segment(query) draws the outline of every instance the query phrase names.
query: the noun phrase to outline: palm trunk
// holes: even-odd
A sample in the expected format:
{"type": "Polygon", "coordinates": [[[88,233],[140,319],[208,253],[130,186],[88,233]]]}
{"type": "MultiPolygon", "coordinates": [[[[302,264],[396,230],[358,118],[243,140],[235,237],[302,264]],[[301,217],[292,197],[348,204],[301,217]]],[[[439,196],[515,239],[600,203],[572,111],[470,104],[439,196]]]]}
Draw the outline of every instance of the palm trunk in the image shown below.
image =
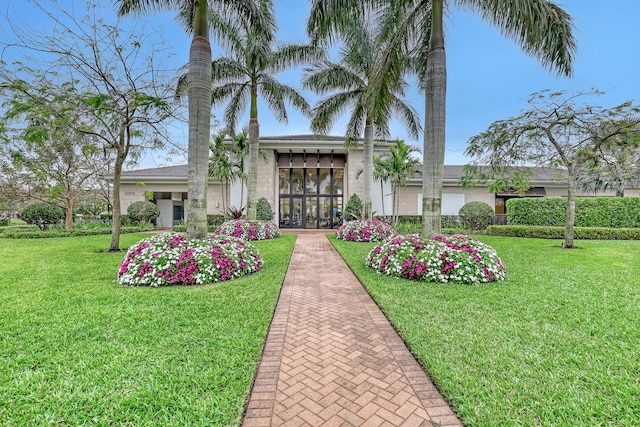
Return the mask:
{"type": "Polygon", "coordinates": [[[256,209],[257,201],[258,167],[259,141],[259,125],[257,117],[257,88],[252,88],[251,99],[251,105],[249,131],[249,163],[248,186],[247,215],[247,219],[254,220],[257,218],[257,213],[256,209]]]}
{"type": "Polygon", "coordinates": [[[380,182],[381,192],[382,211],[382,215],[386,223],[385,201],[384,192],[384,182],[381,178],[380,182]]]}
{"type": "Polygon", "coordinates": [[[202,239],[207,235],[207,203],[210,123],[211,107],[211,92],[212,58],[207,26],[207,0],[195,0],[194,37],[191,44],[190,52],[188,78],[189,135],[188,154],[188,173],[187,234],[192,238],[202,239]]]}
{"type": "Polygon", "coordinates": [[[574,170],[570,167],[568,170],[568,192],[567,197],[566,220],[563,248],[574,248],[574,235],[575,213],[575,201],[577,184],[574,170]]]}
{"type": "Polygon", "coordinates": [[[363,151],[364,157],[363,172],[364,176],[363,201],[363,219],[372,220],[372,194],[373,172],[373,125],[369,116],[367,116],[364,134],[364,142],[363,151]]]}
{"type": "Polygon", "coordinates": [[[445,144],[446,100],[446,59],[442,26],[443,18],[443,0],[432,0],[432,29],[430,43],[430,47],[427,58],[426,95],[425,93],[426,108],[424,142],[423,192],[422,209],[423,237],[432,237],[441,233],[441,212],[443,173],[445,144]]]}

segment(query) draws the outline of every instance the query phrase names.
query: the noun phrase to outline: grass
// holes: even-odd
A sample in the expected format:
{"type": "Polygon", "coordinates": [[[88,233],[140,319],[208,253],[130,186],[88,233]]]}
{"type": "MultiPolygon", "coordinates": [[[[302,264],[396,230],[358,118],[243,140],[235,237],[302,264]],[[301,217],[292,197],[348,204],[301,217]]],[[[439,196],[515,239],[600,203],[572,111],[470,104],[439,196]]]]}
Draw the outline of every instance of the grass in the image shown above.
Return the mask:
{"type": "MultiPolygon", "coordinates": [[[[238,425],[296,237],[287,234],[279,239],[255,242],[267,262],[262,272],[235,280],[206,286],[160,288],[130,288],[117,285],[114,278],[125,253],[101,253],[108,245],[110,236],[0,241],[0,346],[0,424],[12,426],[27,425],[205,426],[238,425]]],[[[122,247],[128,247],[145,234],[121,236],[122,247]]]]}
{"type": "Polygon", "coordinates": [[[576,250],[559,250],[560,241],[483,236],[479,239],[494,247],[507,267],[507,280],[500,284],[473,286],[418,283],[379,275],[365,266],[364,259],[374,244],[339,241],[331,237],[332,242],[396,328],[467,426],[558,426],[597,425],[636,426],[640,424],[640,241],[580,241],[576,250]]]}

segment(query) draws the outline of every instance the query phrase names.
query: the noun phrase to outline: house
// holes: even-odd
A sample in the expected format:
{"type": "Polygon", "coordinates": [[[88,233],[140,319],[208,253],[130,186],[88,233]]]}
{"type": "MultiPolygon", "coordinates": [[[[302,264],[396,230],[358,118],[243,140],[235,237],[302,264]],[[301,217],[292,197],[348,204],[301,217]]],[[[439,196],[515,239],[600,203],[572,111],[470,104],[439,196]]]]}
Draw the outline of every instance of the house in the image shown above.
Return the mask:
{"type": "MultiPolygon", "coordinates": [[[[265,197],[270,203],[275,213],[275,220],[281,228],[294,228],[329,229],[338,227],[340,214],[352,194],[363,195],[362,177],[358,178],[359,172],[363,167],[363,151],[361,145],[349,151],[344,146],[344,137],[307,135],[260,137],[260,147],[267,155],[259,160],[258,197],[265,197]]],[[[159,227],[169,227],[186,220],[185,203],[187,196],[187,165],[181,165],[123,172],[121,183],[122,212],[126,213],[127,207],[134,201],[145,200],[145,194],[152,193],[161,213],[158,223],[159,227]]],[[[462,174],[462,166],[445,165],[442,204],[442,215],[457,215],[460,208],[470,201],[481,201],[493,206],[498,216],[505,215],[505,201],[519,195],[511,191],[493,193],[486,187],[463,189],[458,182],[462,174]]],[[[208,214],[224,214],[224,207],[231,206],[238,208],[246,206],[247,189],[238,181],[231,183],[227,190],[221,182],[210,180],[208,191],[208,214]]],[[[542,168],[531,168],[536,175],[531,179],[532,187],[524,196],[528,197],[566,196],[567,186],[561,177],[563,170],[542,168]]],[[[400,191],[399,215],[422,215],[422,177],[413,177],[400,191]]],[[[392,210],[391,184],[377,182],[372,187],[372,209],[378,215],[390,215],[392,210]]],[[[379,141],[374,148],[374,154],[380,156],[388,152],[393,141],[379,141]]],[[[640,196],[640,189],[626,191],[626,196],[640,196]]]]}

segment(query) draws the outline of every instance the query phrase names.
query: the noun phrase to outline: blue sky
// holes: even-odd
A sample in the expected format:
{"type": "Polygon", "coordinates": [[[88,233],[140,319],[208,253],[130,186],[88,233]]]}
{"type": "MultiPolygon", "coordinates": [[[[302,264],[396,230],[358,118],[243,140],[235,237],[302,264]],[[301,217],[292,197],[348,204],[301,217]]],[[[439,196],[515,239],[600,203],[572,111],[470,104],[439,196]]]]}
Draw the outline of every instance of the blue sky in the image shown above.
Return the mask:
{"type": "MultiPolygon", "coordinates": [[[[447,145],[445,163],[450,164],[463,164],[468,161],[463,154],[468,139],[486,129],[492,122],[514,116],[527,106],[527,99],[531,93],[543,90],[589,91],[593,87],[607,94],[592,101],[594,105],[613,106],[631,99],[640,100],[640,57],[637,53],[636,37],[637,19],[640,14],[640,2],[636,0],[613,0],[605,3],[586,0],[558,0],[559,4],[573,17],[578,47],[573,78],[558,77],[531,58],[522,53],[515,43],[503,37],[499,31],[464,9],[451,8],[445,24],[448,77],[447,110],[447,145]]],[[[300,0],[275,0],[281,41],[306,42],[305,24],[310,2],[300,0]]],[[[146,20],[150,26],[163,28],[175,49],[177,66],[187,62],[190,39],[173,19],[173,14],[163,13],[142,18],[126,18],[124,25],[134,20],[146,20]]],[[[290,108],[289,125],[279,124],[262,104],[259,108],[260,131],[263,136],[302,134],[309,133],[309,120],[290,108]]],[[[34,26],[39,26],[30,7],[21,0],[11,0],[8,6],[3,7],[0,18],[0,28],[6,28],[4,20],[30,19],[34,26]]],[[[391,137],[403,139],[421,149],[423,140],[410,140],[401,125],[394,121],[391,125],[391,137]]],[[[424,96],[414,88],[406,97],[424,117],[424,96]]],[[[301,69],[282,74],[281,80],[300,89],[301,69]]],[[[85,0],[58,0],[58,5],[68,10],[73,9],[83,13],[85,0]]],[[[112,0],[101,0],[106,20],[113,23],[112,0]]],[[[334,126],[331,134],[343,135],[346,117],[334,126]]],[[[143,163],[152,165],[164,163],[158,156],[149,155],[143,163]]],[[[186,144],[186,127],[181,131],[176,131],[175,138],[186,144]]],[[[313,93],[304,92],[312,104],[318,99],[313,93]]],[[[222,110],[215,110],[213,115],[222,116],[222,110]]],[[[174,158],[175,162],[182,163],[183,159],[174,158]]],[[[7,37],[3,29],[0,37],[7,37]]]]}

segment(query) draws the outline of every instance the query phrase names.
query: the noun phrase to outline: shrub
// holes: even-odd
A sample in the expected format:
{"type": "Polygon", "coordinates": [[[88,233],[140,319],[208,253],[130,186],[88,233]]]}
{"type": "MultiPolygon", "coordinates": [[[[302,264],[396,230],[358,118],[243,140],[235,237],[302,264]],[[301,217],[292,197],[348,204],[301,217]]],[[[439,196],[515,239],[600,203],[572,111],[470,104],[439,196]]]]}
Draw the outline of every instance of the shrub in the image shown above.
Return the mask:
{"type": "Polygon", "coordinates": [[[347,221],[351,221],[362,218],[361,217],[363,206],[361,200],[357,194],[353,194],[349,199],[344,209],[344,219],[347,221]]]}
{"type": "Polygon", "coordinates": [[[145,238],[130,248],[120,266],[118,273],[118,283],[130,286],[147,286],[188,285],[205,284],[232,279],[258,271],[264,266],[264,261],[257,248],[243,240],[227,236],[203,240],[192,240],[180,233],[164,233],[145,238]]]}
{"type": "Polygon", "coordinates": [[[336,230],[336,238],[342,240],[360,242],[376,242],[381,241],[395,234],[393,227],[386,223],[378,220],[353,220],[355,221],[346,222],[336,230]]]}
{"type": "Polygon", "coordinates": [[[9,225],[10,220],[8,216],[0,216],[0,227],[10,226],[9,225]]]}
{"type": "Polygon", "coordinates": [[[281,233],[279,228],[276,225],[269,221],[249,220],[230,220],[217,227],[213,234],[215,236],[230,236],[240,238],[247,240],[265,240],[280,237],[281,233]]]}
{"type": "MultiPolygon", "coordinates": [[[[640,198],[634,197],[577,197],[576,201],[575,214],[575,227],[640,228],[640,198]]],[[[567,201],[566,197],[545,197],[543,198],[519,198],[511,199],[506,202],[507,212],[507,220],[509,225],[560,226],[564,226],[566,222],[566,207],[567,201]]]]}
{"type": "MultiPolygon", "coordinates": [[[[111,229],[109,228],[79,229],[75,228],[71,230],[61,229],[53,229],[45,231],[40,230],[35,227],[29,228],[10,227],[9,229],[5,229],[4,233],[0,234],[0,237],[19,239],[48,238],[88,236],[97,235],[111,234],[111,229]]],[[[148,230],[148,228],[143,226],[125,226],[120,229],[121,234],[143,232],[148,230]]]]}
{"type": "Polygon", "coordinates": [[[209,227],[214,226],[214,228],[224,223],[225,219],[224,215],[218,214],[208,214],[207,217],[207,224],[209,227]]]}
{"type": "Polygon", "coordinates": [[[470,202],[461,207],[459,211],[459,215],[462,222],[465,226],[472,230],[477,230],[481,231],[486,229],[494,216],[494,210],[486,203],[478,201],[470,202]]]}
{"type": "Polygon", "coordinates": [[[137,201],[132,203],[128,206],[127,211],[128,217],[132,220],[130,221],[139,222],[151,223],[154,221],[160,216],[160,211],[157,205],[151,202],[147,201],[137,201]]]}
{"type": "Polygon", "coordinates": [[[274,213],[270,204],[265,197],[261,197],[257,202],[256,208],[257,214],[257,220],[267,220],[269,221],[273,219],[274,213]]]}
{"type": "Polygon", "coordinates": [[[34,203],[24,208],[21,213],[21,219],[29,224],[36,225],[42,230],[46,230],[51,225],[63,221],[65,218],[65,214],[64,210],[54,205],[47,203],[34,203]]]}
{"type": "Polygon", "coordinates": [[[506,271],[493,248],[469,236],[455,235],[441,235],[429,240],[425,240],[413,235],[399,235],[387,240],[370,251],[366,259],[367,266],[383,274],[413,280],[430,282],[474,284],[500,281],[504,279],[506,271]]]}
{"type": "MultiPolygon", "coordinates": [[[[487,234],[497,236],[534,238],[553,239],[564,239],[564,226],[538,226],[516,225],[507,225],[505,226],[489,226],[487,229],[487,234]]],[[[615,228],[593,227],[574,227],[574,235],[576,239],[585,240],[640,240],[640,228],[615,228]]]]}

